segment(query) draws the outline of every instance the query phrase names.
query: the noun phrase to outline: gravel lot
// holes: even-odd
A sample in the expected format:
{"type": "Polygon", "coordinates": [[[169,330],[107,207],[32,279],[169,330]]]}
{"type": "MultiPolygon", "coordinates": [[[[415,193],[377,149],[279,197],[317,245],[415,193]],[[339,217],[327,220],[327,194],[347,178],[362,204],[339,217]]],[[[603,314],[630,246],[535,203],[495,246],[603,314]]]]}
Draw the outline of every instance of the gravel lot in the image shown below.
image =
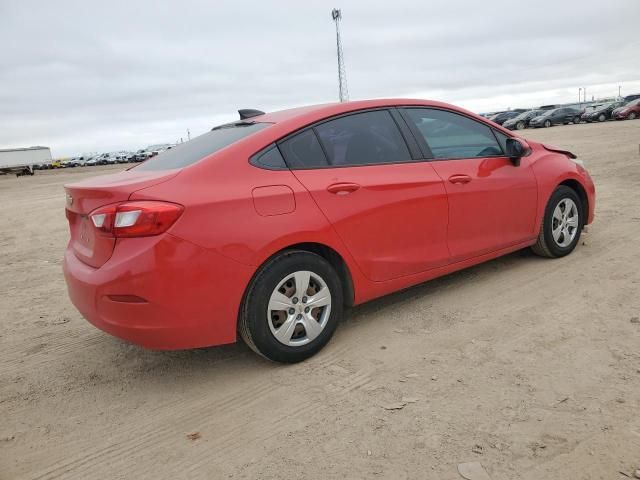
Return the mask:
{"type": "Polygon", "coordinates": [[[597,184],[596,220],[573,255],[559,260],[540,259],[525,250],[350,310],[332,342],[318,356],[300,365],[282,366],[261,360],[241,343],[226,347],[177,352],[149,352],[106,335],[83,320],[68,300],[60,262],[68,235],[62,184],[121,166],[39,172],[33,177],[0,176],[0,479],[162,479],[166,478],[329,479],[334,478],[457,479],[457,463],[480,461],[492,479],[624,479],[640,466],[640,120],[526,130],[524,136],[571,148],[585,161],[597,184]]]}

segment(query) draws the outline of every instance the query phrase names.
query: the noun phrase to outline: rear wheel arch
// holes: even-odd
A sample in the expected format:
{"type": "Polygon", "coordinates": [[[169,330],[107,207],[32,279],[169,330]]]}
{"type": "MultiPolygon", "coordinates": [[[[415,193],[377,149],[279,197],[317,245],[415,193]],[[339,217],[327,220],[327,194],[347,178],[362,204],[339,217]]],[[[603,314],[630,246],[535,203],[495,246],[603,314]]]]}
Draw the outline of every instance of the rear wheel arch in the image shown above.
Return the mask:
{"type": "Polygon", "coordinates": [[[316,254],[322,257],[330,263],[340,278],[342,284],[344,303],[348,306],[353,306],[355,295],[352,276],[348,266],[343,257],[334,249],[324,244],[312,242],[300,243],[289,246],[277,253],[289,250],[299,250],[308,251],[316,254]]]}
{"type": "Polygon", "coordinates": [[[250,281],[245,288],[245,296],[256,276],[262,269],[276,257],[284,255],[288,252],[295,252],[304,251],[316,254],[325,259],[334,269],[341,280],[344,302],[346,306],[353,306],[355,298],[355,291],[351,272],[343,256],[334,249],[322,243],[312,242],[303,242],[289,245],[273,253],[258,266],[250,281]]]}

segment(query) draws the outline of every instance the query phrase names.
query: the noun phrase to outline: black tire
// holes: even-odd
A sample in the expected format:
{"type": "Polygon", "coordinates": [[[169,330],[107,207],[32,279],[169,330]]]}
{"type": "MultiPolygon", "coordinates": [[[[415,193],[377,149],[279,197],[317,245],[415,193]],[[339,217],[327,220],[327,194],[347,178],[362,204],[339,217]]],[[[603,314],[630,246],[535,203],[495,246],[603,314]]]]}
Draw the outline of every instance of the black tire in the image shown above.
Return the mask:
{"type": "Polygon", "coordinates": [[[525,127],[525,123],[521,121],[519,121],[516,125],[516,129],[519,130],[523,130],[525,127]]]}
{"type": "Polygon", "coordinates": [[[544,123],[544,127],[547,128],[551,127],[551,125],[552,125],[550,120],[546,120],[544,123]]]}
{"type": "Polygon", "coordinates": [[[263,265],[255,275],[246,292],[241,309],[238,324],[239,333],[247,345],[257,353],[272,361],[286,363],[294,363],[302,361],[314,355],[326,345],[332,337],[343,314],[344,304],[341,280],[330,263],[320,256],[310,252],[298,250],[289,250],[278,254],[263,265]],[[269,326],[268,307],[271,295],[280,282],[289,275],[302,270],[318,274],[326,284],[331,295],[331,310],[325,327],[317,337],[304,345],[293,347],[280,342],[276,339],[269,326]]]}
{"type": "Polygon", "coordinates": [[[553,192],[546,206],[542,223],[536,244],[532,246],[533,252],[540,256],[551,258],[557,258],[565,256],[571,253],[578,244],[584,224],[584,207],[580,198],[576,192],[568,186],[560,185],[553,192]],[[552,233],[553,217],[553,213],[556,207],[562,200],[567,198],[571,199],[576,204],[578,217],[578,228],[574,239],[568,246],[562,247],[556,243],[552,233]]]}

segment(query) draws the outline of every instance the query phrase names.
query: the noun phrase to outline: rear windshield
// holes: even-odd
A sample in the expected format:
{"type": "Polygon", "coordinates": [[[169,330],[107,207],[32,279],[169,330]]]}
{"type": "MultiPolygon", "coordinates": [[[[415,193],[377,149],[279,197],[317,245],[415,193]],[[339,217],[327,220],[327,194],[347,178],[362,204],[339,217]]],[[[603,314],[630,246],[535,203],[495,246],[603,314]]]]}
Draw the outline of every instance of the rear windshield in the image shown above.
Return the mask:
{"type": "Polygon", "coordinates": [[[236,123],[238,124],[227,125],[215,128],[211,131],[159,154],[136,167],[136,171],[148,171],[163,170],[183,168],[192,164],[215,152],[236,142],[270,125],[269,123],[236,123]]]}

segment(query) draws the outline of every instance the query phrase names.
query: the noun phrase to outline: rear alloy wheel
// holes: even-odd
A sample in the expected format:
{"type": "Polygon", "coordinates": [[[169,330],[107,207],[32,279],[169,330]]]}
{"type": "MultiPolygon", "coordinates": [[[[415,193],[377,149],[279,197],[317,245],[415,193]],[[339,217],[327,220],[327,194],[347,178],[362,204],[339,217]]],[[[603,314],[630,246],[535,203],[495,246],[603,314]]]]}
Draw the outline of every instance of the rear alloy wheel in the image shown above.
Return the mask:
{"type": "Polygon", "coordinates": [[[600,114],[598,118],[599,123],[600,122],[604,122],[606,120],[606,116],[604,114],[600,114]]]}
{"type": "Polygon", "coordinates": [[[544,123],[544,126],[547,128],[551,127],[551,123],[550,120],[546,120],[544,123]]]}
{"type": "Polygon", "coordinates": [[[631,112],[628,116],[628,119],[632,120],[636,118],[636,114],[635,112],[631,112]]]}
{"type": "Polygon", "coordinates": [[[580,117],[576,116],[573,120],[573,124],[579,124],[580,122],[580,117]]]}
{"type": "Polygon", "coordinates": [[[342,315],[343,307],[343,297],[340,279],[331,265],[321,256],[305,251],[286,251],[274,258],[262,267],[252,282],[247,292],[239,320],[239,331],[244,340],[252,349],[270,360],[287,363],[299,362],[315,354],[330,340],[342,315]]]}
{"type": "Polygon", "coordinates": [[[538,255],[553,258],[561,257],[569,254],[574,250],[579,240],[584,223],[582,202],[575,191],[567,186],[561,185],[552,194],[547,205],[537,242],[531,249],[538,255]]]}
{"type": "Polygon", "coordinates": [[[524,122],[520,121],[516,124],[516,129],[518,130],[522,130],[526,127],[525,126],[524,122]]]}

